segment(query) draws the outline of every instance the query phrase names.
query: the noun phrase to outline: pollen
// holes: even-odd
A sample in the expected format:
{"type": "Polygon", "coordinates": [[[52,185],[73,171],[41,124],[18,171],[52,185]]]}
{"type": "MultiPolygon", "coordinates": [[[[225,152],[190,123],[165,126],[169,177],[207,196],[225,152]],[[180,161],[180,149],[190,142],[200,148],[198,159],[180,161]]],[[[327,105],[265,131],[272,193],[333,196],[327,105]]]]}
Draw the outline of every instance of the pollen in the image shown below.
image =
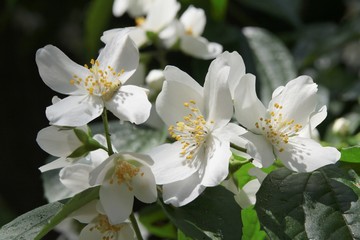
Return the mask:
{"type": "Polygon", "coordinates": [[[99,214],[99,215],[97,218],[94,226],[90,228],[90,231],[94,231],[95,230],[99,231],[102,235],[102,240],[110,240],[117,239],[117,235],[120,230],[122,229],[123,225],[124,224],[113,225],[109,222],[108,217],[105,215],[99,214]]]}
{"type": "Polygon", "coordinates": [[[144,172],[140,172],[140,168],[139,168],[128,162],[124,160],[117,160],[117,161],[114,172],[109,182],[112,184],[116,183],[120,185],[120,184],[124,184],[123,183],[127,185],[129,191],[133,190],[131,183],[132,178],[136,176],[140,173],[140,176],[144,176],[144,172]]]}
{"type": "Polygon", "coordinates": [[[90,95],[99,96],[105,101],[110,100],[114,95],[121,87],[121,82],[118,78],[125,72],[123,68],[120,72],[116,72],[112,66],[108,66],[104,69],[100,69],[101,63],[97,60],[91,59],[90,63],[91,67],[86,64],[83,66],[89,71],[89,75],[87,75],[84,79],[76,75],[73,75],[73,78],[68,82],[72,85],[77,85],[87,90],[90,95]]]}
{"type": "Polygon", "coordinates": [[[298,135],[296,134],[304,127],[300,124],[297,124],[294,119],[284,119],[283,114],[281,111],[284,107],[278,103],[273,104],[274,109],[268,112],[268,117],[259,117],[259,121],[255,122],[255,127],[260,130],[267,139],[279,152],[283,152],[291,137],[298,135]]]}
{"type": "Polygon", "coordinates": [[[144,24],[145,20],[145,18],[143,17],[137,17],[136,19],[135,17],[135,22],[136,26],[142,26],[144,24]]]}
{"type": "Polygon", "coordinates": [[[206,141],[207,136],[212,126],[215,122],[213,120],[207,121],[201,113],[201,112],[197,105],[195,100],[191,100],[183,103],[183,106],[191,112],[189,114],[183,117],[183,121],[178,121],[175,126],[171,125],[168,129],[170,136],[176,140],[181,142],[182,148],[180,155],[186,159],[190,163],[195,157],[199,149],[206,141]]]}

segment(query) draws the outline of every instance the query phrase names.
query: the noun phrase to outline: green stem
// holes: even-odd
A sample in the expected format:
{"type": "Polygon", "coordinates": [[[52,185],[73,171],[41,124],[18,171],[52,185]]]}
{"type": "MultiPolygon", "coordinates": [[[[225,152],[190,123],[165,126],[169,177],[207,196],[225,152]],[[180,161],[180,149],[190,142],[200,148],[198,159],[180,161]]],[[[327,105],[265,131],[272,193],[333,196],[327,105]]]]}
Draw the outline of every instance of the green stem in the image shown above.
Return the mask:
{"type": "Polygon", "coordinates": [[[240,147],[232,143],[230,143],[230,147],[242,152],[246,153],[247,151],[247,149],[240,147]]]}
{"type": "Polygon", "coordinates": [[[102,114],[102,118],[104,126],[105,136],[107,144],[108,154],[109,156],[113,154],[114,152],[112,148],[111,140],[110,138],[109,127],[107,114],[107,110],[105,107],[102,114]]]}
{"type": "Polygon", "coordinates": [[[134,230],[136,234],[138,240],[143,240],[138,224],[133,212],[130,215],[130,220],[132,224],[134,230]]]}

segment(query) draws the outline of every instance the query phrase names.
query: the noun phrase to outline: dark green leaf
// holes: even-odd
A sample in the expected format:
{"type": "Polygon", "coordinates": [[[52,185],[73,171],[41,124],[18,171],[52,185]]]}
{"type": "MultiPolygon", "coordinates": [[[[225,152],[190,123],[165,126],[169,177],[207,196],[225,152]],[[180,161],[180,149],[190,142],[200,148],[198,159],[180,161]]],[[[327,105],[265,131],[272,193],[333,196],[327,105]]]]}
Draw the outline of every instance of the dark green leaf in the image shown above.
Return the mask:
{"type": "Polygon", "coordinates": [[[286,47],[275,35],[264,29],[253,27],[247,27],[242,30],[246,37],[253,52],[256,65],[257,79],[260,85],[260,95],[263,102],[267,102],[271,99],[272,93],[276,88],[285,84],[296,76],[296,71],[293,58],[286,47]]]}
{"type": "MultiPolygon", "coordinates": [[[[111,140],[117,151],[143,152],[151,148],[161,144],[165,142],[166,138],[162,132],[145,126],[136,126],[127,122],[121,124],[120,121],[109,121],[109,127],[111,135],[111,140]]],[[[103,124],[94,124],[90,125],[94,134],[99,133],[103,133],[103,124]]]]}
{"type": "Polygon", "coordinates": [[[228,4],[228,0],[211,0],[211,14],[213,19],[216,20],[223,20],[225,16],[228,4]]]}
{"type": "Polygon", "coordinates": [[[187,236],[195,240],[215,239],[240,240],[242,235],[241,209],[235,201],[233,193],[230,192],[221,186],[208,188],[196,200],[182,207],[177,208],[161,203],[163,208],[173,223],[187,236]]]}
{"type": "Polygon", "coordinates": [[[359,195],[350,187],[345,184],[340,182],[339,179],[346,181],[353,181],[353,177],[343,170],[333,165],[329,165],[310,173],[296,173],[284,168],[279,169],[272,172],[265,178],[257,194],[257,201],[255,207],[262,226],[271,238],[276,239],[350,239],[360,239],[360,204],[359,195]]]}
{"type": "Polygon", "coordinates": [[[340,160],[344,162],[360,163],[360,146],[352,146],[354,147],[350,147],[341,149],[341,158],[340,160]]]}
{"type": "Polygon", "coordinates": [[[176,239],[177,232],[176,229],[159,205],[151,205],[142,209],[138,212],[139,216],[139,220],[146,228],[150,233],[156,236],[161,238],[172,239],[176,239]]]}
{"type": "Polygon", "coordinates": [[[45,225],[34,239],[39,240],[43,237],[50,231],[58,224],[60,223],[66,218],[73,212],[91,201],[98,198],[99,191],[99,187],[95,187],[86,190],[76,195],[69,200],[56,215],[51,218],[46,225],[45,225]]]}
{"type": "Polygon", "coordinates": [[[257,10],[264,12],[268,14],[276,17],[285,20],[291,24],[296,27],[298,27],[301,25],[300,12],[300,7],[301,1],[299,0],[294,0],[290,1],[284,0],[275,0],[259,1],[245,0],[241,0],[241,4],[242,3],[257,10]]]}
{"type": "Polygon", "coordinates": [[[33,240],[34,238],[44,226],[48,223],[49,219],[53,217],[64,205],[58,202],[54,202],[37,208],[18,217],[9,223],[3,226],[0,230],[0,238],[3,240],[33,240]]]}
{"type": "Polygon", "coordinates": [[[176,231],[178,232],[177,236],[177,240],[192,240],[192,239],[188,237],[180,230],[176,231]]]}

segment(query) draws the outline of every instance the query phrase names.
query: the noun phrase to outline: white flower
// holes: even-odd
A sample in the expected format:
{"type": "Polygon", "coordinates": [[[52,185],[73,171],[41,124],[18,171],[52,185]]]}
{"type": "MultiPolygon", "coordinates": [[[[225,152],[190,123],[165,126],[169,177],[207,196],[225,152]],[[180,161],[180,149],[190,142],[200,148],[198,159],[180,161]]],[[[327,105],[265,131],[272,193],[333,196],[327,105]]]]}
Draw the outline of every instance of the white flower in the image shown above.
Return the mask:
{"type": "Polygon", "coordinates": [[[39,146],[46,152],[53,156],[58,157],[58,158],[50,163],[43,166],[39,168],[41,172],[47,171],[52,169],[61,168],[65,166],[78,159],[76,156],[75,158],[69,157],[84,144],[80,141],[75,132],[76,129],[85,132],[89,131],[87,126],[82,126],[75,128],[63,128],[54,126],[50,126],[43,129],[38,132],[36,140],[39,146]]]}
{"type": "Polygon", "coordinates": [[[39,70],[40,75],[45,83],[51,88],[58,92],[69,96],[53,104],[46,109],[46,115],[52,125],[67,126],[82,126],[101,115],[105,107],[117,117],[121,120],[128,121],[138,124],[142,123],[148,118],[151,106],[144,89],[136,86],[128,85],[123,85],[126,81],[135,71],[138,65],[139,59],[139,55],[138,50],[134,44],[127,36],[127,31],[123,31],[115,36],[104,48],[100,53],[98,59],[91,61],[92,67],[82,66],[75,63],[57,48],[51,45],[48,45],[38,50],[36,54],[36,60],[39,70]]]}
{"type": "MultiPolygon", "coordinates": [[[[127,220],[117,224],[112,224],[109,218],[104,212],[103,208],[98,200],[93,200],[84,206],[75,211],[69,216],[81,222],[87,224],[80,232],[79,240],[97,240],[101,239],[118,240],[137,240],[134,230],[132,228],[131,223],[127,220]]],[[[121,205],[118,206],[121,207],[121,205]]]]}
{"type": "Polygon", "coordinates": [[[117,17],[123,16],[122,15],[127,11],[129,15],[133,17],[139,17],[145,15],[148,11],[151,6],[154,2],[156,0],[115,0],[113,4],[113,9],[112,7],[113,15],[117,17]]]}
{"type": "Polygon", "coordinates": [[[255,89],[255,77],[250,74],[244,76],[235,91],[235,114],[238,121],[241,125],[247,128],[248,132],[242,136],[249,140],[248,148],[248,152],[254,159],[253,163],[259,167],[266,167],[272,164],[275,158],[279,158],[287,168],[295,171],[304,172],[312,171],[325,165],[335,163],[340,157],[339,151],[332,147],[322,147],[320,144],[308,137],[310,132],[326,118],[326,108],[325,106],[316,111],[317,99],[317,86],[309,76],[301,76],[288,82],[286,86],[279,87],[274,92],[267,110],[257,97],[255,89]]]}
{"type": "Polygon", "coordinates": [[[243,133],[237,125],[229,123],[233,113],[232,101],[227,82],[230,69],[228,62],[229,53],[225,52],[212,62],[206,77],[204,87],[202,87],[186,73],[173,66],[167,66],[164,71],[165,80],[162,90],[156,101],[156,109],[162,119],[169,126],[169,133],[176,141],[171,144],[165,144],[154,148],[149,153],[154,160],[153,170],[157,184],[163,185],[163,199],[165,203],[170,203],[176,206],[182,206],[194,200],[205,188],[218,185],[225,179],[228,174],[229,159],[231,155],[229,139],[234,134],[239,134],[243,133]]]}
{"type": "MultiPolygon", "coordinates": [[[[88,156],[80,159],[74,163],[63,167],[59,172],[60,182],[70,190],[71,190],[74,195],[87,189],[91,187],[89,183],[89,177],[91,172],[105,160],[108,158],[108,152],[102,149],[98,149],[90,152],[88,156]]],[[[97,133],[93,138],[103,145],[106,145],[106,140],[104,136],[97,133]]]]}
{"type": "Polygon", "coordinates": [[[99,194],[101,203],[107,216],[112,224],[117,224],[122,222],[129,217],[132,211],[134,196],[139,200],[146,203],[151,203],[157,200],[157,194],[154,176],[148,164],[152,163],[151,159],[148,155],[133,153],[115,153],[98,166],[97,168],[90,173],[90,185],[101,185],[99,194]]]}
{"type": "Polygon", "coordinates": [[[157,69],[152,69],[148,74],[145,79],[145,81],[149,88],[154,91],[160,91],[162,87],[163,83],[165,79],[164,77],[163,70],[157,69]]]}
{"type": "Polygon", "coordinates": [[[147,34],[148,32],[157,34],[171,23],[175,19],[176,15],[180,8],[180,4],[175,0],[156,0],[150,7],[146,16],[147,17],[139,17],[135,19],[136,23],[136,27],[124,28],[117,28],[105,31],[101,39],[104,43],[108,43],[114,36],[125,29],[128,33],[130,37],[135,43],[139,48],[145,44],[149,41],[147,34]]]}
{"type": "Polygon", "coordinates": [[[223,49],[221,45],[217,43],[212,42],[208,42],[208,40],[201,36],[204,30],[206,22],[206,18],[204,10],[199,8],[195,8],[194,6],[190,5],[186,11],[182,15],[179,20],[182,26],[182,31],[180,35],[180,49],[184,52],[192,56],[199,58],[206,59],[210,59],[214,58],[221,53],[223,49]]]}

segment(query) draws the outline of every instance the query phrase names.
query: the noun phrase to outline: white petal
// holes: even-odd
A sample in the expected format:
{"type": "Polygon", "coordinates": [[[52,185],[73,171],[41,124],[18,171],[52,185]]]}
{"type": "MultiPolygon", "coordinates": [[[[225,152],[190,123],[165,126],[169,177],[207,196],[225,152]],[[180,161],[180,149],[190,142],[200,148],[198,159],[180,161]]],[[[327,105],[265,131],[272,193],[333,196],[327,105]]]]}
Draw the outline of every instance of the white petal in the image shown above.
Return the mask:
{"type": "Polygon", "coordinates": [[[151,104],[148,99],[145,91],[143,88],[131,85],[126,85],[121,87],[109,101],[105,102],[106,108],[122,121],[129,121],[136,124],[140,124],[146,121],[150,114],[151,104]]]}
{"type": "Polygon", "coordinates": [[[114,71],[118,73],[123,72],[119,78],[122,84],[126,82],[131,76],[135,71],[138,65],[139,61],[139,54],[138,49],[135,44],[128,35],[130,30],[126,31],[125,30],[117,33],[111,41],[105,45],[104,49],[100,53],[98,60],[100,63],[100,68],[106,70],[108,66],[114,68],[114,71]]]}
{"type": "Polygon", "coordinates": [[[123,15],[127,10],[129,6],[129,0],[115,0],[113,4],[112,10],[115,17],[119,17],[123,15]]]}
{"type": "Polygon", "coordinates": [[[175,44],[179,37],[183,32],[184,31],[181,24],[178,20],[174,20],[174,21],[162,30],[158,35],[159,39],[161,40],[161,44],[166,48],[170,48],[175,44]]]}
{"type": "Polygon", "coordinates": [[[207,156],[204,176],[201,181],[201,185],[208,187],[217,186],[227,177],[228,173],[229,163],[229,159],[232,154],[230,150],[230,146],[229,142],[221,142],[217,139],[211,138],[207,143],[207,156]]]}
{"type": "Polygon", "coordinates": [[[137,240],[135,233],[132,227],[131,228],[131,224],[121,224],[123,225],[121,229],[118,233],[118,238],[115,240],[137,240]]]}
{"type": "Polygon", "coordinates": [[[44,172],[55,169],[62,168],[71,164],[71,162],[65,159],[67,158],[64,157],[62,157],[40,167],[39,168],[40,171],[43,172],[44,172]]]}
{"type": "Polygon", "coordinates": [[[264,116],[266,112],[265,108],[261,101],[257,98],[255,83],[255,76],[251,74],[247,74],[242,77],[239,85],[236,87],[235,92],[234,100],[235,114],[237,120],[240,124],[244,126],[250,131],[254,132],[258,132],[254,124],[259,120],[259,118],[264,116]]]}
{"type": "Polygon", "coordinates": [[[256,194],[259,189],[261,185],[259,181],[256,179],[254,179],[245,184],[243,188],[240,191],[239,189],[239,193],[235,195],[235,199],[241,208],[246,208],[256,203],[256,194]]]}
{"type": "Polygon", "coordinates": [[[91,172],[89,176],[89,184],[92,186],[99,185],[103,183],[104,182],[109,170],[114,167],[114,163],[113,161],[117,156],[117,154],[114,154],[112,155],[106,159],[91,172]]]}
{"type": "Polygon", "coordinates": [[[186,85],[191,88],[198,94],[202,96],[203,94],[203,87],[195,80],[189,75],[185,72],[174,66],[168,66],[170,65],[166,66],[163,72],[166,81],[171,82],[177,82],[186,85]]]}
{"type": "Polygon", "coordinates": [[[175,0],[158,0],[154,2],[154,3],[150,8],[145,22],[143,26],[142,27],[146,30],[154,32],[158,32],[164,28],[166,26],[172,22],[180,8],[180,3],[179,3],[175,0]]]}
{"type": "Polygon", "coordinates": [[[230,71],[228,79],[229,88],[231,93],[232,99],[234,99],[235,91],[237,85],[240,84],[241,79],[245,74],[245,65],[243,60],[241,56],[235,51],[230,53],[226,51],[225,52],[221,54],[223,55],[227,58],[227,63],[230,67],[230,71]]]}
{"type": "Polygon", "coordinates": [[[187,30],[191,30],[191,33],[195,36],[199,36],[203,33],[205,26],[206,22],[206,18],[204,10],[200,8],[195,8],[194,6],[190,5],[180,18],[180,22],[183,24],[185,29],[187,30]]]}
{"type": "Polygon", "coordinates": [[[137,28],[132,29],[129,34],[130,38],[133,40],[136,45],[136,46],[140,48],[142,46],[148,41],[147,37],[146,32],[145,30],[139,27],[135,27],[137,28]]]}
{"type": "Polygon", "coordinates": [[[102,114],[103,108],[103,103],[101,99],[97,97],[93,97],[84,95],[86,96],[69,96],[54,104],[46,108],[46,115],[48,119],[52,125],[65,126],[80,126],[85,125],[102,114]]]}
{"type": "Polygon", "coordinates": [[[256,135],[250,132],[248,132],[242,135],[245,139],[246,139],[250,141],[247,145],[247,153],[254,158],[253,164],[258,167],[267,167],[271,165],[274,162],[275,158],[272,145],[266,140],[264,136],[260,135],[256,135]]]}
{"type": "Polygon", "coordinates": [[[73,129],[67,130],[62,129],[54,126],[50,126],[43,129],[38,132],[36,140],[39,146],[45,151],[50,154],[54,156],[61,157],[66,157],[70,155],[73,151],[82,145],[81,141],[76,136],[73,129]]]}
{"type": "Polygon", "coordinates": [[[180,207],[185,205],[189,203],[199,196],[205,189],[205,187],[200,184],[201,179],[199,177],[197,173],[195,173],[191,175],[191,176],[184,180],[164,185],[163,188],[163,199],[166,204],[171,204],[176,207],[180,207]]]}
{"type": "Polygon", "coordinates": [[[166,80],[164,83],[162,90],[158,96],[156,102],[156,109],[159,115],[164,122],[168,125],[174,125],[178,121],[183,121],[183,117],[191,113],[191,112],[188,108],[184,107],[184,103],[194,99],[198,108],[203,114],[204,110],[204,104],[203,100],[202,89],[198,83],[185,73],[178,69],[174,67],[167,67],[164,72],[166,80]],[[182,83],[178,81],[184,81],[182,83]]]}
{"type": "Polygon", "coordinates": [[[221,128],[216,129],[211,133],[214,135],[216,135],[216,137],[222,140],[230,141],[233,139],[238,137],[243,134],[247,132],[244,128],[234,123],[228,123],[227,125],[221,128]]]}
{"type": "Polygon", "coordinates": [[[95,228],[95,224],[92,223],[87,225],[81,230],[79,237],[79,240],[97,240],[102,239],[103,235],[102,233],[95,228]]]}
{"type": "Polygon", "coordinates": [[[257,178],[261,184],[263,182],[267,175],[265,172],[263,172],[260,168],[254,167],[248,170],[248,174],[257,178]]]}
{"type": "Polygon", "coordinates": [[[181,37],[180,46],[181,50],[185,53],[191,56],[199,58],[206,60],[215,58],[217,56],[222,53],[223,49],[222,45],[212,42],[208,42],[208,40],[202,37],[197,37],[185,35],[181,37]]]}
{"type": "Polygon", "coordinates": [[[317,98],[316,94],[317,90],[317,86],[310,77],[306,76],[301,76],[288,82],[280,94],[278,95],[270,101],[268,109],[275,112],[280,111],[273,106],[277,103],[283,107],[281,111],[283,118],[289,121],[294,120],[296,124],[300,124],[304,126],[308,123],[310,115],[315,109],[317,102],[317,98]]]}
{"type": "Polygon", "coordinates": [[[140,166],[140,173],[133,177],[131,181],[131,185],[133,186],[133,192],[136,198],[141,201],[145,203],[151,203],[156,201],[157,197],[157,193],[155,179],[153,173],[152,173],[150,168],[146,166],[142,166],[141,168],[140,166]]]}
{"type": "Polygon", "coordinates": [[[60,172],[59,174],[60,178],[60,182],[66,186],[69,189],[75,193],[78,193],[86,189],[90,188],[89,181],[89,174],[93,169],[93,167],[89,165],[77,163],[72,165],[64,167],[60,172]]]}
{"type": "Polygon", "coordinates": [[[216,59],[211,62],[205,81],[204,86],[204,90],[206,107],[205,114],[208,121],[214,121],[214,128],[223,127],[229,122],[233,115],[233,106],[229,88],[228,85],[228,79],[230,68],[228,64],[228,54],[220,54],[216,59]]]}
{"type": "Polygon", "coordinates": [[[99,202],[97,198],[96,200],[92,200],[92,201],[88,203],[71,213],[70,213],[69,217],[71,217],[81,222],[82,223],[88,223],[95,219],[98,215],[98,213],[96,210],[96,206],[98,203],[99,202]]]}
{"type": "Polygon", "coordinates": [[[133,206],[134,196],[132,192],[128,188],[125,184],[120,184],[115,183],[111,184],[106,181],[100,188],[99,194],[101,203],[107,216],[108,216],[109,222],[113,225],[119,224],[125,221],[130,215],[132,211],[133,206]]]}
{"type": "Polygon", "coordinates": [[[101,35],[100,39],[103,43],[108,44],[112,41],[114,37],[119,36],[121,34],[125,36],[126,34],[130,34],[131,31],[137,28],[135,27],[126,27],[124,28],[116,28],[104,31],[102,37],[101,35]]]}
{"type": "Polygon", "coordinates": [[[339,159],[341,155],[339,151],[335,148],[331,147],[324,147],[315,141],[311,139],[298,137],[293,137],[289,139],[289,142],[286,146],[285,151],[281,152],[276,150],[276,155],[282,162],[285,166],[291,170],[299,172],[310,172],[326,165],[336,163],[339,159]]]}
{"type": "Polygon", "coordinates": [[[278,87],[273,91],[272,98],[274,98],[278,96],[283,91],[285,87],[284,86],[280,86],[278,87]]]}
{"type": "Polygon", "coordinates": [[[180,142],[176,142],[172,144],[164,144],[154,148],[149,151],[148,153],[154,161],[154,164],[151,169],[155,177],[156,184],[160,185],[182,180],[188,177],[193,174],[197,170],[199,166],[195,167],[196,166],[190,167],[184,163],[186,163],[186,158],[180,155],[182,145],[180,142]]]}
{"type": "Polygon", "coordinates": [[[36,61],[39,71],[41,77],[45,84],[55,91],[64,94],[68,95],[77,94],[86,94],[86,89],[80,89],[75,85],[71,85],[70,82],[74,75],[76,75],[80,78],[84,79],[90,74],[89,70],[82,66],[74,62],[65,55],[61,50],[56,47],[51,45],[48,45],[43,48],[39,49],[36,53],[36,61]]]}

